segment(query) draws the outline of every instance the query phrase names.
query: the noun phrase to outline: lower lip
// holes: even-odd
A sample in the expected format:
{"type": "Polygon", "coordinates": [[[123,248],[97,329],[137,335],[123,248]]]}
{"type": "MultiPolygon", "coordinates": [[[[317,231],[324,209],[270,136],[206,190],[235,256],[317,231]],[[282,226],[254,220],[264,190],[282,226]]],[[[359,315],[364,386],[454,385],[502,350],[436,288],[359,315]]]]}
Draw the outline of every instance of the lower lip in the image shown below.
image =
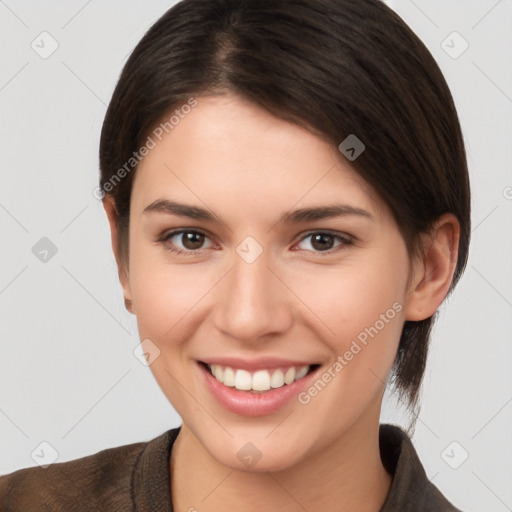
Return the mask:
{"type": "Polygon", "coordinates": [[[206,384],[212,394],[221,405],[229,411],[239,415],[250,416],[261,416],[271,414],[278,411],[299,394],[311,381],[319,368],[309,373],[304,377],[288,385],[285,385],[280,388],[272,389],[263,393],[252,393],[238,390],[234,388],[226,386],[215,379],[215,378],[202,364],[198,363],[199,368],[203,375],[206,384]]]}

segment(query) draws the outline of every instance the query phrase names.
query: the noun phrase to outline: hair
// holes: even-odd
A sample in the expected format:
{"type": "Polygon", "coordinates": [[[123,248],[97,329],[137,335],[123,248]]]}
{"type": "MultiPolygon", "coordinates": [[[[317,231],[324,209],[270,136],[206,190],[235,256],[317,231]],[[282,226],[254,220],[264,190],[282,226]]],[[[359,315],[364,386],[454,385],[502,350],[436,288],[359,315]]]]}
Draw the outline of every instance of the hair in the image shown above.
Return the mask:
{"type": "MultiPolygon", "coordinates": [[[[337,146],[352,133],[365,144],[365,151],[350,165],[389,207],[411,255],[421,253],[420,234],[429,232],[441,214],[452,212],[461,224],[458,257],[449,293],[458,281],[466,265],[470,235],[470,188],[463,138],[452,95],[439,67],[426,47],[396,13],[378,0],[183,0],[172,7],[148,30],[125,64],[107,110],[102,129],[99,152],[101,193],[110,195],[115,204],[119,233],[117,247],[121,260],[128,264],[128,233],[131,191],[137,162],[133,157],[154,128],[175,109],[195,96],[234,94],[252,102],[279,118],[301,126],[337,146]]],[[[395,390],[411,411],[416,408],[426,364],[430,334],[436,314],[423,321],[405,321],[391,374],[395,390]]]]}

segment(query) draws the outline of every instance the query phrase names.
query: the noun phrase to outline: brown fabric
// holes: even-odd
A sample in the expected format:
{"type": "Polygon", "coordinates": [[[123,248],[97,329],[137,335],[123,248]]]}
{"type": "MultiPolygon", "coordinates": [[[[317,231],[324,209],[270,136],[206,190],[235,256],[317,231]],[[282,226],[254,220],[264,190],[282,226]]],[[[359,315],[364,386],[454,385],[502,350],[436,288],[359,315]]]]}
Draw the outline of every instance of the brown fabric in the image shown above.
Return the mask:
{"type": "MultiPolygon", "coordinates": [[[[170,488],[169,459],[172,446],[179,432],[179,427],[170,430],[147,442],[141,442],[103,450],[95,454],[70,461],[52,464],[46,468],[36,467],[22,469],[0,477],[0,512],[74,512],[95,511],[124,512],[172,512],[170,488]]],[[[391,488],[380,512],[459,512],[428,479],[415,450],[407,434],[397,426],[384,424],[380,428],[380,445],[383,464],[393,476],[391,488]]]]}
{"type": "Polygon", "coordinates": [[[414,447],[409,437],[403,430],[396,426],[387,424],[380,424],[379,439],[382,462],[387,471],[393,475],[392,485],[380,512],[462,512],[454,507],[428,479],[414,447]]]}

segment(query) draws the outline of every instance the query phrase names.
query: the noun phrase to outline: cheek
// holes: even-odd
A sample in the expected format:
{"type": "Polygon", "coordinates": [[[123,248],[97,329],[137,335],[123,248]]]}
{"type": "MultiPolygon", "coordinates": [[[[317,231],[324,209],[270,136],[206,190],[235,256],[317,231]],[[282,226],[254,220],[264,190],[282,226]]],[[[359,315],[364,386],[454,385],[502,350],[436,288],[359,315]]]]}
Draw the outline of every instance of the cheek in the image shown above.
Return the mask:
{"type": "Polygon", "coordinates": [[[207,267],[199,265],[172,265],[166,262],[161,257],[152,259],[149,254],[144,258],[136,259],[130,269],[131,275],[131,287],[133,302],[141,336],[155,339],[170,345],[184,341],[185,330],[193,317],[193,311],[199,305],[200,301],[212,288],[217,280],[207,267]]]}
{"type": "Polygon", "coordinates": [[[393,272],[391,268],[382,276],[378,265],[374,267],[368,265],[350,269],[346,268],[330,276],[317,274],[301,281],[302,296],[310,297],[311,308],[320,322],[316,320],[317,332],[323,332],[322,341],[329,347],[332,359],[316,381],[300,397],[301,403],[316,410],[315,417],[332,417],[331,431],[333,435],[346,425],[350,423],[379,398],[395,358],[403,324],[403,306],[406,277],[403,272],[393,272]],[[332,415],[333,403],[342,414],[332,415]],[[304,295],[308,289],[309,295],[304,295]]]}
{"type": "MultiPolygon", "coordinates": [[[[303,297],[314,313],[338,336],[346,338],[345,334],[357,334],[353,329],[363,329],[379,320],[381,314],[385,314],[397,301],[401,304],[405,297],[405,291],[406,275],[404,270],[399,271],[379,265],[363,264],[341,267],[327,271],[319,270],[308,275],[296,276],[294,281],[298,287],[294,289],[299,297],[303,297]]],[[[391,310],[390,315],[396,317],[391,310]]]]}
{"type": "Polygon", "coordinates": [[[137,320],[140,340],[150,339],[159,349],[159,356],[150,364],[150,369],[163,392],[176,409],[186,417],[192,414],[202,414],[194,409],[198,406],[182,390],[180,383],[186,382],[190,377],[190,345],[189,340],[193,339],[202,317],[201,300],[219,279],[215,274],[200,265],[184,265],[170,264],[163,256],[155,257],[155,251],[134,250],[130,266],[130,281],[134,310],[137,320]]]}
{"type": "Polygon", "coordinates": [[[398,247],[395,251],[388,254],[378,253],[367,259],[351,262],[335,268],[322,269],[310,274],[304,274],[294,281],[297,285],[295,291],[299,297],[304,297],[306,303],[324,327],[320,327],[325,343],[329,345],[334,357],[346,355],[345,359],[350,361],[351,372],[355,371],[355,367],[366,368],[374,368],[377,374],[385,375],[393,361],[397,350],[403,323],[403,313],[406,289],[407,273],[407,255],[405,249],[398,247]]]}
{"type": "Polygon", "coordinates": [[[211,286],[207,273],[204,269],[204,265],[185,264],[177,264],[172,253],[166,249],[164,244],[158,244],[148,239],[148,235],[143,232],[142,226],[132,222],[130,226],[130,287],[134,309],[141,337],[159,340],[172,345],[174,338],[178,344],[181,339],[174,334],[185,326],[188,319],[187,315],[211,286]]]}

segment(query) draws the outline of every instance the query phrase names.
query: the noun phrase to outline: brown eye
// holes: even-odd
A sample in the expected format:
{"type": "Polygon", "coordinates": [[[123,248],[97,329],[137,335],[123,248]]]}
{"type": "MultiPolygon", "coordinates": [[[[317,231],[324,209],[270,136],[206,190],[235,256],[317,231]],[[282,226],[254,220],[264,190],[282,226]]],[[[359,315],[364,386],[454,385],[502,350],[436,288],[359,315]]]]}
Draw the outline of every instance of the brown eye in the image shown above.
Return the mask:
{"type": "Polygon", "coordinates": [[[197,252],[208,247],[204,247],[205,241],[210,239],[207,235],[201,232],[193,230],[188,230],[180,229],[182,230],[173,231],[163,235],[159,240],[161,243],[165,244],[165,247],[171,251],[180,254],[189,255],[193,255],[197,252]]]}
{"type": "Polygon", "coordinates": [[[311,242],[312,247],[320,251],[327,250],[333,247],[334,239],[334,235],[320,233],[318,234],[312,235],[311,242]]]}
{"type": "Polygon", "coordinates": [[[327,232],[320,232],[316,232],[310,233],[301,240],[299,244],[299,249],[307,250],[316,253],[326,253],[330,254],[338,250],[340,250],[352,244],[353,242],[350,238],[343,236],[327,232]],[[300,244],[304,244],[306,240],[310,240],[308,245],[300,247],[300,244]]]}
{"type": "Polygon", "coordinates": [[[191,250],[195,250],[200,248],[204,242],[204,238],[205,238],[204,234],[196,232],[182,232],[181,234],[182,238],[181,239],[183,246],[187,249],[191,250]]]}

